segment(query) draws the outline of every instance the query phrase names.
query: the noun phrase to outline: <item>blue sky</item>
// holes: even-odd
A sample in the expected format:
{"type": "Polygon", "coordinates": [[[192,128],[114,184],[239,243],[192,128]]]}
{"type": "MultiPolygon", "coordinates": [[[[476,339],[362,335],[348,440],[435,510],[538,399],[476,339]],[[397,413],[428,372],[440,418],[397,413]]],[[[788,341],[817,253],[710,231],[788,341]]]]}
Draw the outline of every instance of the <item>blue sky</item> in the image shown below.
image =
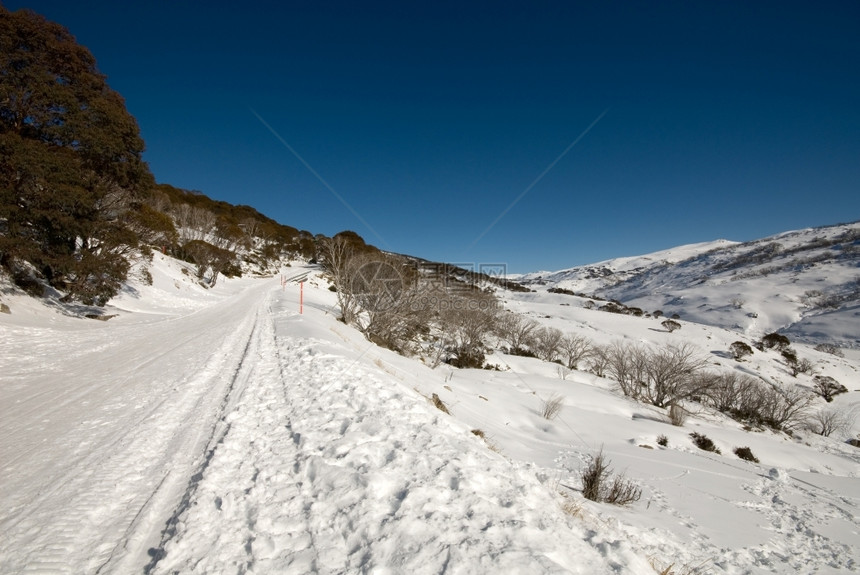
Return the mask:
{"type": "Polygon", "coordinates": [[[390,2],[34,2],[5,2],[10,10],[26,6],[65,26],[92,51],[112,87],[124,96],[148,146],[145,157],[158,181],[203,192],[216,199],[249,205],[285,224],[329,235],[350,228],[381,248],[437,260],[467,263],[505,263],[512,272],[554,269],[715,239],[750,240],[786,230],[860,220],[860,2],[390,2]]]}

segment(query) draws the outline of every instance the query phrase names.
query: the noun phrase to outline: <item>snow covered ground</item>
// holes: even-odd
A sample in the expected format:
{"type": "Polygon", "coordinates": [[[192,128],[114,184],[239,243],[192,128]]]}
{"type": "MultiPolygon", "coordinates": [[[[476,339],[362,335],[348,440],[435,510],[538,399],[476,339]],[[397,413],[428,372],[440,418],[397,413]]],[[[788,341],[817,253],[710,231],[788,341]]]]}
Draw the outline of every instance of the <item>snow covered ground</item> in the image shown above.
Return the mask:
{"type": "MultiPolygon", "coordinates": [[[[739,424],[708,412],[691,417],[683,428],[667,425],[663,411],[618,397],[607,380],[532,359],[497,354],[489,359],[503,371],[435,369],[374,346],[333,317],[334,296],[314,274],[306,285],[304,315],[298,315],[298,286],[281,287],[277,278],[222,280],[214,290],[200,289],[177,261],[156,255],[152,286],[136,284],[113,302],[106,322],[72,318],[24,297],[3,295],[12,312],[0,319],[0,573],[653,573],[671,566],[675,573],[846,573],[860,571],[860,451],[837,438],[744,431],[739,424]],[[578,470],[600,449],[644,491],[640,501],[625,509],[587,501],[579,494],[578,470]],[[539,415],[541,401],[554,393],[565,397],[561,415],[550,422],[539,415]],[[696,450],[687,435],[694,430],[713,438],[723,456],[696,450]],[[747,463],[731,454],[736,446],[749,446],[762,463],[747,463]],[[448,416],[426,400],[436,393],[452,413],[448,416]],[[659,434],[669,438],[666,448],[656,444],[659,434]]],[[[623,337],[656,343],[682,337],[709,352],[724,350],[738,333],[686,322],[680,332],[667,334],[655,319],[620,316],[581,308],[566,294],[507,294],[507,307],[601,342],[623,337]]],[[[852,390],[836,399],[841,406],[858,405],[857,358],[839,359],[801,348],[852,390]]],[[[762,352],[747,363],[773,379],[788,379],[775,359],[762,352]]],[[[732,360],[713,353],[713,359],[731,367],[732,360]]]]}

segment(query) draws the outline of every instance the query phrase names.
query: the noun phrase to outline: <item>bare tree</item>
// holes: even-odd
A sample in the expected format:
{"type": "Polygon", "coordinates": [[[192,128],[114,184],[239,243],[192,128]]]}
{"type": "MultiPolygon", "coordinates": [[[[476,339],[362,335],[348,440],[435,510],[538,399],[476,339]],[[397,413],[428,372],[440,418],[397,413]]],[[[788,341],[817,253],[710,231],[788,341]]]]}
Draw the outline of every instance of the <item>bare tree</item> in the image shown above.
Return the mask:
{"type": "Polygon", "coordinates": [[[330,276],[336,290],[338,306],[341,311],[341,319],[345,324],[355,324],[359,310],[359,303],[352,289],[351,282],[356,262],[354,261],[355,255],[352,243],[342,236],[337,236],[333,238],[327,238],[322,241],[320,247],[321,263],[330,276]]]}
{"type": "Polygon", "coordinates": [[[564,334],[559,329],[550,327],[544,327],[536,332],[535,343],[535,351],[539,358],[545,361],[551,362],[556,360],[561,349],[561,344],[564,334]]]}
{"type": "Polygon", "coordinates": [[[180,236],[183,241],[194,240],[207,240],[207,236],[214,230],[217,222],[217,218],[215,214],[203,208],[197,207],[186,203],[182,203],[174,207],[173,213],[180,236]]]}
{"type": "Polygon", "coordinates": [[[451,363],[458,367],[482,367],[486,350],[486,338],[496,331],[497,312],[493,295],[474,292],[471,297],[453,296],[441,301],[440,320],[440,329],[446,336],[450,352],[455,356],[451,363]]]}
{"type": "Polygon", "coordinates": [[[607,349],[608,359],[606,371],[607,376],[615,380],[621,392],[626,396],[636,399],[640,397],[642,390],[645,354],[643,349],[632,344],[616,341],[607,349]]]}
{"type": "Polygon", "coordinates": [[[611,346],[603,345],[594,345],[589,360],[590,371],[599,377],[604,377],[608,370],[611,362],[611,346]]]}
{"type": "Polygon", "coordinates": [[[252,217],[247,217],[242,220],[238,225],[249,238],[256,238],[260,236],[261,228],[260,222],[256,219],[252,217]]]}
{"type": "Polygon", "coordinates": [[[844,354],[840,348],[834,344],[830,343],[821,343],[823,344],[816,345],[814,349],[818,351],[831,354],[837,357],[844,357],[844,354]]]}
{"type": "Polygon", "coordinates": [[[740,406],[749,406],[757,404],[758,389],[761,383],[749,376],[740,374],[736,372],[725,372],[718,374],[702,374],[702,377],[710,378],[710,382],[706,387],[703,395],[711,406],[721,412],[728,412],[739,409],[740,406]]]}
{"type": "Polygon", "coordinates": [[[566,360],[567,367],[574,370],[577,369],[579,364],[591,358],[594,348],[591,342],[585,337],[575,334],[568,333],[562,339],[560,343],[561,356],[566,360]]]}
{"type": "Polygon", "coordinates": [[[510,351],[514,353],[520,352],[534,345],[534,333],[539,327],[538,322],[514,312],[500,314],[497,325],[497,332],[499,337],[508,344],[510,351]]]}
{"type": "Polygon", "coordinates": [[[838,408],[828,406],[809,416],[807,423],[807,427],[815,433],[827,437],[834,433],[843,434],[847,434],[853,426],[857,417],[857,408],[844,407],[838,408]]]}
{"type": "Polygon", "coordinates": [[[687,343],[678,345],[668,345],[647,353],[644,363],[644,378],[642,392],[646,401],[658,407],[666,407],[689,399],[702,393],[709,382],[707,378],[698,377],[706,364],[706,360],[695,347],[687,343]]]}
{"type": "Polygon", "coordinates": [[[810,407],[814,399],[814,395],[795,385],[780,388],[772,385],[766,393],[761,410],[763,422],[776,429],[790,430],[804,424],[807,420],[810,407]]]}
{"type": "Polygon", "coordinates": [[[828,402],[832,402],[833,398],[837,395],[849,391],[846,387],[830,376],[818,375],[814,377],[814,390],[817,393],[828,402]]]}
{"type": "Polygon", "coordinates": [[[422,298],[413,277],[404,270],[402,260],[379,254],[360,256],[354,259],[352,279],[350,286],[353,296],[358,301],[361,311],[356,317],[356,323],[369,340],[393,350],[403,352],[415,338],[419,331],[429,323],[433,311],[427,301],[422,298]]]}

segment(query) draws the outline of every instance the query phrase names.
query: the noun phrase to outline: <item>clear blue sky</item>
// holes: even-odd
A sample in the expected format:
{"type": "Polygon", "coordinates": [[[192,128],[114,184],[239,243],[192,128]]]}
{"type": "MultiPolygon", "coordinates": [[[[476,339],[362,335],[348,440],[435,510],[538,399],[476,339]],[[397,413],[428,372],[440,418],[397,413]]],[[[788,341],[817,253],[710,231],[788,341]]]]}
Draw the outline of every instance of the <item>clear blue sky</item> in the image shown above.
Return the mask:
{"type": "Polygon", "coordinates": [[[436,260],[507,264],[512,272],[554,269],[720,238],[748,240],[791,229],[860,220],[860,2],[463,2],[76,2],[5,2],[12,11],[24,5],[64,25],[89,49],[138,122],[147,145],[146,158],[157,180],[231,202],[248,204],[283,223],[327,235],[351,228],[379,247],[436,260]],[[602,113],[607,112],[533,187],[529,187],[602,113]],[[337,194],[331,192],[282,142],[286,142],[337,194]],[[527,190],[526,194],[499,220],[499,215],[527,190]]]}

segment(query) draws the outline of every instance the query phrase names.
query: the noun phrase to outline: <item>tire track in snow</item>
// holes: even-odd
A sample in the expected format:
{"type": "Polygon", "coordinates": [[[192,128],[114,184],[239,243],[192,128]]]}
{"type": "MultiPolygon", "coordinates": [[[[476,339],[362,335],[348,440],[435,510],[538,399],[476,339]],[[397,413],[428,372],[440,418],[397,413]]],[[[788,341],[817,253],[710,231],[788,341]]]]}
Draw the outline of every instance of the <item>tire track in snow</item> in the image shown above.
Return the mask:
{"type": "MultiPolygon", "coordinates": [[[[139,570],[146,561],[146,549],[153,532],[157,533],[188,479],[194,460],[199,461],[223,405],[222,398],[235,385],[235,378],[245,358],[248,342],[255,330],[255,314],[241,314],[241,309],[260,309],[261,283],[229,302],[239,311],[219,331],[225,335],[213,351],[200,345],[200,331],[188,336],[163,334],[172,350],[138,363],[152,371],[169,371],[163,375],[168,383],[151,391],[167,389],[168,395],[147,405],[144,411],[127,408],[116,421],[106,423],[109,431],[95,437],[76,429],[78,439],[89,440],[84,448],[63,456],[50,478],[35,478],[41,485],[29,490],[30,500],[0,512],[0,573],[36,573],[129,572],[139,570]],[[205,352],[203,365],[184,359],[186,353],[197,354],[205,352]]],[[[147,333],[159,333],[158,328],[147,333]]]]}

